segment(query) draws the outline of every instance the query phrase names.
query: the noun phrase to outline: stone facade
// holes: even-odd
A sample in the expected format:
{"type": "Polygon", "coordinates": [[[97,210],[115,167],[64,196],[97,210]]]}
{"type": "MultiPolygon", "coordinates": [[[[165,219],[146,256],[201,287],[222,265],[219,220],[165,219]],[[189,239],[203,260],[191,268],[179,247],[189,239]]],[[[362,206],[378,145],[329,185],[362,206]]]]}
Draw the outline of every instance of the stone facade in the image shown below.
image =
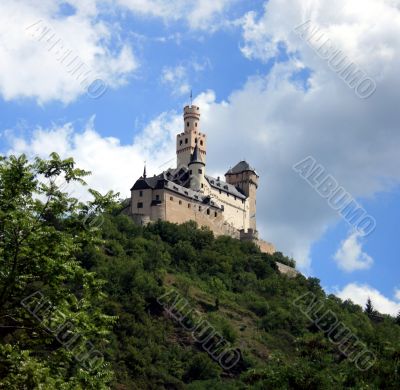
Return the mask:
{"type": "Polygon", "coordinates": [[[130,214],[138,224],[146,224],[153,221],[164,220],[176,223],[181,223],[191,220],[196,221],[199,226],[207,226],[217,235],[226,235],[243,240],[250,240],[258,244],[261,249],[267,253],[275,252],[273,245],[259,239],[256,227],[256,194],[259,176],[255,170],[245,161],[239,162],[225,174],[225,181],[206,175],[206,135],[200,130],[200,108],[193,105],[185,106],[183,115],[184,123],[184,131],[177,135],[176,144],[177,166],[152,177],[147,177],[146,170],[131,189],[130,214]]]}

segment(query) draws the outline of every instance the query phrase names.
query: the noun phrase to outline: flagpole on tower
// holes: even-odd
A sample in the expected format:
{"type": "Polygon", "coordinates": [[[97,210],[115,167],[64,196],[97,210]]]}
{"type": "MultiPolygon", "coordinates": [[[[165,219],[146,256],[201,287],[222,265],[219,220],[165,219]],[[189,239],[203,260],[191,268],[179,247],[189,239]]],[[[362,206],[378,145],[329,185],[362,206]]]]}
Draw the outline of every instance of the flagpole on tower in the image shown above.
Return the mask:
{"type": "Polygon", "coordinates": [[[190,98],[190,104],[192,107],[192,91],[191,89],[190,98]]]}

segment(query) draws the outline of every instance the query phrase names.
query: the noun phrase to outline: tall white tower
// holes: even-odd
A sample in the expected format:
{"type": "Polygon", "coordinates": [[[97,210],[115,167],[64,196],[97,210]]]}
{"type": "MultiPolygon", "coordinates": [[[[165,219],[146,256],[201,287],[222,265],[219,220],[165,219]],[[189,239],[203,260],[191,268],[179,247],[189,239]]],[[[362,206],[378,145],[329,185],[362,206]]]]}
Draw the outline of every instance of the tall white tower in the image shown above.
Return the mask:
{"type": "Polygon", "coordinates": [[[177,135],[176,149],[177,157],[177,167],[188,167],[189,164],[196,145],[198,146],[198,157],[205,165],[206,159],[206,135],[200,131],[200,108],[197,106],[192,105],[184,107],[184,112],[183,116],[184,120],[184,132],[177,135]]]}

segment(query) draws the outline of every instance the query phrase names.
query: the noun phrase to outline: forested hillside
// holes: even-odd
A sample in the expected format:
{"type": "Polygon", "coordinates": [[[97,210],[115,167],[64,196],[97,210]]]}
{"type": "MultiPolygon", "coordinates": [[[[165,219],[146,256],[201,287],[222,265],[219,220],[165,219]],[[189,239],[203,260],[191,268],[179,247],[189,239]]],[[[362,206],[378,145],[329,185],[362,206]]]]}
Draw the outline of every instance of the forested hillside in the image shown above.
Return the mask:
{"type": "Polygon", "coordinates": [[[0,389],[348,389],[398,389],[400,381],[400,319],[377,313],[370,304],[367,311],[349,301],[325,294],[316,278],[288,278],[278,272],[275,261],[292,264],[292,260],[279,253],[269,255],[261,253],[255,245],[224,237],[215,238],[209,230],[199,228],[192,222],[181,225],[159,222],[145,227],[137,226],[122,212],[123,206],[111,192],[104,196],[94,191],[92,202],[82,202],[70,195],[68,189],[72,182],[84,184],[83,179],[88,173],[76,168],[72,159],[62,160],[54,153],[48,161],[38,159],[30,163],[24,156],[4,158],[0,160],[0,389]]]}

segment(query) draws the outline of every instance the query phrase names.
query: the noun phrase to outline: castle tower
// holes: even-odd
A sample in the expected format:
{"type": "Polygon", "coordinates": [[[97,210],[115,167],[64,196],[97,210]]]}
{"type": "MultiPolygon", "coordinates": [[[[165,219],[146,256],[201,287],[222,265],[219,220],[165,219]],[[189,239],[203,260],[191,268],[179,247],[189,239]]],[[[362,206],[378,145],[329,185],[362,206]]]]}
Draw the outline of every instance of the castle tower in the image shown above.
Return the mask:
{"type": "Polygon", "coordinates": [[[256,231],[256,193],[258,186],[258,181],[259,177],[254,168],[250,167],[250,165],[245,161],[241,161],[234,167],[229,170],[225,175],[226,182],[235,186],[241,189],[244,194],[248,197],[249,211],[249,229],[253,229],[253,231],[256,231]]]}
{"type": "Polygon", "coordinates": [[[200,108],[197,106],[192,105],[184,107],[184,112],[183,116],[184,120],[184,132],[177,135],[176,149],[177,157],[177,167],[187,167],[189,164],[196,145],[198,145],[198,157],[205,165],[206,159],[206,135],[200,131],[200,108]]]}
{"type": "Polygon", "coordinates": [[[196,143],[193,154],[192,153],[191,159],[188,165],[189,169],[190,179],[190,188],[195,191],[204,191],[205,179],[205,163],[201,160],[200,153],[200,149],[197,143],[196,143]]]}

